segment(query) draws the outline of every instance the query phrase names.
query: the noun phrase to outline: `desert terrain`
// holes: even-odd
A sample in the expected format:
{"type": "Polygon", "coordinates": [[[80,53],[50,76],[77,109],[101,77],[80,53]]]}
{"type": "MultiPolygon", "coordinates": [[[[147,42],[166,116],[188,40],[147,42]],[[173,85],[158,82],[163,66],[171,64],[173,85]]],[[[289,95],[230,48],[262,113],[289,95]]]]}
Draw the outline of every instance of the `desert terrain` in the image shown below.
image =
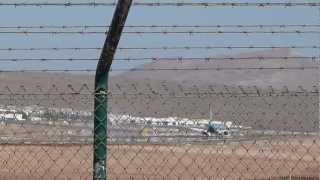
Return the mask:
{"type": "MultiPolygon", "coordinates": [[[[118,145],[116,144],[108,145],[108,165],[109,179],[120,180],[135,179],[174,180],[183,179],[187,180],[220,179],[267,179],[271,178],[280,179],[280,177],[307,177],[316,179],[319,175],[320,161],[319,157],[320,151],[319,137],[304,137],[302,138],[283,138],[278,140],[262,141],[255,141],[243,143],[233,142],[207,145],[203,144],[191,145],[153,145],[149,144],[141,145],[118,145]]],[[[63,180],[88,179],[92,179],[92,145],[52,145],[0,145],[0,179],[6,180],[21,179],[27,180],[48,179],[63,180]]]]}

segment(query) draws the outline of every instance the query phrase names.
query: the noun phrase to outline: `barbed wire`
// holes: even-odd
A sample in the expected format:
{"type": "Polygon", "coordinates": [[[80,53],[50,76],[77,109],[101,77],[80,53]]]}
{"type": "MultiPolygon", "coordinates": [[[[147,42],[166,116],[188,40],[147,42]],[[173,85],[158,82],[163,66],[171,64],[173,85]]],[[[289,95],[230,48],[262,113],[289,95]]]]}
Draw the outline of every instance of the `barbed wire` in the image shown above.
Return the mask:
{"type": "MultiPolygon", "coordinates": [[[[54,56],[47,56],[48,52],[40,54],[28,54],[23,51],[101,51],[101,47],[47,47],[43,44],[33,48],[30,44],[26,46],[8,47],[3,43],[0,55],[0,73],[4,82],[0,81],[0,163],[3,170],[0,179],[28,178],[37,179],[89,179],[92,175],[92,148],[95,126],[93,125],[94,111],[100,111],[94,105],[96,95],[108,97],[107,124],[108,158],[108,178],[113,179],[177,179],[223,179],[310,178],[318,177],[318,168],[314,157],[319,157],[319,84],[315,77],[319,70],[320,55],[316,55],[320,47],[318,43],[311,44],[320,33],[320,22],[319,25],[163,25],[142,25],[124,26],[130,30],[126,34],[135,34],[145,41],[147,34],[162,35],[175,34],[171,36],[204,34],[203,38],[227,33],[227,37],[254,34],[260,37],[253,46],[229,42],[229,46],[218,45],[219,40],[206,46],[199,41],[194,44],[171,44],[167,42],[163,46],[154,44],[149,47],[121,47],[117,50],[143,50],[136,57],[127,52],[117,57],[115,61],[156,61],[173,61],[178,63],[164,63],[157,67],[157,63],[138,66],[116,66],[110,70],[124,72],[110,81],[107,91],[100,91],[94,88],[92,79],[96,70],[95,66],[81,66],[80,61],[98,61],[94,54],[82,56],[63,52],[54,56]],[[210,57],[219,52],[212,51],[212,54],[187,54],[176,50],[247,49],[314,49],[301,57],[297,53],[265,51],[231,55],[230,51],[226,56],[210,57]],[[275,42],[278,46],[267,45],[263,34],[296,35],[305,39],[300,41],[289,39],[283,42],[275,42]],[[211,71],[227,71],[228,76],[218,81],[205,79],[211,71]],[[272,74],[280,72],[298,75],[288,78],[276,75],[279,79],[264,80],[265,70],[272,74]],[[175,74],[183,74],[185,78],[161,78],[153,79],[150,75],[162,75],[171,71],[175,74]],[[211,123],[217,123],[229,127],[218,130],[215,136],[207,129],[211,123]],[[238,71],[251,78],[239,82],[232,71],[238,71]],[[125,71],[142,72],[151,71],[136,79],[125,71]],[[223,60],[233,63],[211,66],[205,62],[223,60]],[[263,63],[237,62],[233,60],[259,60],[263,63]],[[284,60],[284,63],[270,64],[263,60],[284,60]],[[61,61],[60,67],[48,65],[53,61],[61,61]],[[181,63],[191,60],[203,62],[198,64],[181,63]],[[149,50],[161,50],[160,53],[150,54],[149,50]],[[227,84],[246,84],[246,86],[227,86],[227,84]],[[68,66],[72,61],[80,62],[75,66],[68,66]],[[58,72],[54,73],[23,73],[25,72],[58,72]],[[293,59],[300,63],[285,63],[293,59]],[[308,60],[317,61],[311,63],[297,60],[308,60]],[[308,34],[313,34],[308,39],[303,36],[308,34]],[[14,65],[15,61],[26,61],[14,65]],[[4,51],[12,52],[9,57],[4,51]],[[259,46],[259,39],[265,43],[259,46]],[[247,84],[260,84],[251,87],[247,84]],[[125,76],[134,78],[129,81],[125,76]]],[[[319,0],[298,2],[273,2],[215,3],[209,0],[202,2],[171,1],[159,0],[155,2],[136,0],[133,5],[145,8],[152,7],[173,7],[177,9],[196,7],[206,8],[215,7],[252,7],[256,9],[267,7],[298,7],[307,10],[320,7],[319,0]]],[[[7,37],[20,38],[23,34],[28,41],[33,38],[32,34],[54,35],[63,34],[74,37],[70,34],[105,34],[104,30],[110,26],[73,25],[59,26],[53,25],[29,26],[0,26],[0,33],[7,37]]],[[[71,7],[87,8],[115,6],[117,2],[105,1],[99,3],[95,0],[48,2],[31,1],[0,3],[0,8],[4,6],[21,7],[57,7],[55,10],[71,7]]],[[[75,46],[95,46],[76,43],[75,46]]],[[[45,36],[55,41],[58,37],[45,36]]]]}
{"type": "MultiPolygon", "coordinates": [[[[204,67],[198,68],[199,67],[187,68],[147,68],[149,69],[143,68],[133,68],[129,69],[121,68],[112,68],[111,67],[110,72],[115,71],[123,72],[128,71],[138,71],[136,72],[142,71],[140,72],[147,71],[210,71],[208,70],[212,71],[233,70],[302,70],[319,69],[319,67],[317,66],[296,66],[288,67],[282,66],[284,67],[213,67],[215,68],[207,67],[202,68],[204,67]]],[[[20,70],[0,70],[0,73],[11,72],[96,72],[96,69],[24,69],[20,70]]]]}
{"type": "MultiPolygon", "coordinates": [[[[204,87],[196,84],[187,85],[178,83],[172,85],[178,88],[172,88],[175,89],[179,89],[180,91],[184,91],[186,92],[191,89],[192,90],[196,89],[199,91],[211,92],[215,92],[215,88],[219,87],[228,92],[231,92],[233,88],[238,88],[241,92],[245,92],[245,89],[250,88],[254,88],[255,92],[259,91],[259,90],[258,86],[254,86],[232,85],[225,85],[221,86],[217,85],[209,84],[204,87]]],[[[88,85],[87,83],[77,84],[77,86],[74,85],[70,83],[62,87],[64,87],[74,92],[79,92],[75,89],[79,88],[79,91],[86,91],[93,92],[92,86],[88,85]]],[[[12,89],[10,86],[4,86],[4,88],[8,91],[13,92],[17,90],[20,91],[26,92],[28,88],[27,87],[31,88],[35,88],[38,90],[43,91],[43,89],[40,85],[28,86],[22,84],[21,83],[18,89],[16,87],[12,89]]],[[[134,82],[127,86],[129,84],[125,83],[123,84],[118,82],[111,83],[111,85],[115,88],[120,91],[124,88],[128,87],[132,88],[136,90],[140,88],[137,88],[140,86],[138,82],[134,82]]],[[[167,80],[161,80],[161,86],[165,91],[169,91],[169,90],[168,86],[172,86],[171,81],[167,80]]],[[[146,86],[149,91],[156,92],[157,87],[153,90],[153,86],[150,82],[152,81],[147,81],[143,84],[146,86]]],[[[49,86],[44,86],[51,89],[52,87],[55,91],[59,89],[57,84],[49,84],[49,86]]],[[[267,89],[272,93],[276,91],[275,89],[276,88],[271,85],[269,85],[267,89]]],[[[299,90],[304,92],[306,88],[305,88],[301,85],[296,85],[299,90]]],[[[316,91],[319,91],[319,86],[320,85],[316,84],[311,87],[316,91]]],[[[285,92],[289,92],[288,86],[284,85],[281,89],[285,89],[285,92]]]]}
{"type": "MultiPolygon", "coordinates": [[[[115,93],[105,94],[107,95],[106,96],[112,97],[116,97],[137,96],[141,96],[156,97],[165,98],[169,97],[176,98],[189,98],[187,97],[193,98],[201,96],[236,96],[255,97],[274,96],[278,97],[291,96],[318,96],[320,92],[283,92],[273,93],[269,92],[257,93],[241,93],[233,92],[235,93],[219,91],[221,92],[211,92],[189,93],[184,93],[183,95],[158,93],[115,93]]],[[[94,93],[0,93],[0,96],[66,96],[70,95],[71,96],[78,95],[89,96],[93,97],[95,95],[106,95],[104,94],[94,93]]]]}
{"type": "MultiPolygon", "coordinates": [[[[150,7],[171,6],[175,6],[180,7],[184,6],[207,7],[259,7],[268,7],[272,6],[283,7],[293,7],[298,6],[315,7],[319,7],[320,3],[318,2],[266,2],[262,3],[254,2],[216,2],[218,3],[210,2],[163,2],[159,1],[161,2],[133,2],[132,6],[145,6],[150,7]]],[[[11,3],[0,3],[0,6],[11,6],[15,7],[32,6],[36,7],[51,6],[69,7],[76,6],[87,6],[91,7],[104,6],[115,6],[117,2],[97,2],[93,1],[91,2],[87,1],[89,2],[74,3],[76,2],[55,2],[51,3],[45,2],[39,2],[25,3],[21,2],[11,3]]]]}
{"type": "Polygon", "coordinates": [[[96,92],[92,89],[85,83],[80,86],[74,86],[71,84],[58,88],[60,86],[53,84],[45,88],[38,85],[34,87],[27,86],[28,88],[24,85],[20,85],[19,88],[11,88],[8,86],[3,87],[2,90],[0,88],[0,95],[59,95],[96,95],[119,96],[169,96],[182,95],[186,96],[193,95],[256,95],[260,96],[269,95],[284,95],[288,94],[292,95],[297,94],[304,94],[308,95],[313,94],[319,94],[319,86],[314,84],[310,90],[310,87],[306,88],[301,85],[297,85],[297,90],[289,90],[287,86],[275,88],[271,85],[266,88],[259,88],[256,86],[243,86],[239,85],[229,86],[225,85],[221,87],[218,87],[210,85],[206,86],[196,85],[197,84],[186,86],[182,84],[176,84],[172,87],[168,83],[168,81],[162,81],[161,86],[165,92],[163,92],[158,86],[155,90],[152,85],[148,83],[142,85],[138,83],[131,83],[129,87],[125,84],[118,84],[120,83],[111,84],[110,89],[118,89],[116,90],[110,90],[106,93],[96,92]],[[168,86],[174,89],[174,91],[169,91],[168,86]]]}
{"type": "MultiPolygon", "coordinates": [[[[320,57],[314,56],[283,56],[279,57],[271,56],[256,56],[254,57],[146,57],[130,58],[132,57],[124,58],[116,58],[113,60],[120,61],[176,61],[180,62],[185,61],[222,61],[226,60],[230,61],[239,60],[291,60],[295,59],[302,60],[310,60],[315,61],[319,59],[320,59],[320,57]]],[[[0,61],[11,61],[15,62],[20,61],[96,61],[100,59],[96,58],[5,58],[1,59],[0,57],[0,61]]]]}
{"type": "MultiPolygon", "coordinates": [[[[162,31],[125,31],[122,33],[127,34],[136,34],[140,35],[145,34],[159,34],[163,35],[172,34],[187,34],[191,35],[198,34],[320,34],[320,31],[313,30],[309,31],[294,30],[288,31],[196,31],[192,30],[184,31],[160,30],[162,31]]],[[[14,34],[16,35],[21,34],[25,35],[36,34],[47,34],[53,35],[74,34],[82,35],[97,34],[107,34],[107,32],[103,31],[0,31],[0,34],[14,34]]]]}
{"type": "MultiPolygon", "coordinates": [[[[228,50],[237,49],[320,49],[320,46],[315,45],[313,46],[297,46],[291,45],[293,46],[172,46],[152,47],[120,47],[116,49],[121,50],[193,50],[198,49],[202,50],[221,49],[230,49],[228,50]]],[[[14,48],[11,47],[7,48],[0,48],[0,51],[72,51],[93,50],[97,50],[99,51],[103,48],[97,47],[52,47],[44,48],[40,47],[24,48],[14,48]]]]}
{"type": "MultiPolygon", "coordinates": [[[[122,27],[129,28],[286,28],[290,27],[311,28],[309,27],[315,28],[320,27],[320,25],[318,24],[271,24],[263,25],[265,24],[243,25],[233,25],[227,24],[229,25],[220,24],[222,25],[126,25],[122,27]]],[[[78,28],[82,29],[95,28],[108,28],[111,26],[99,25],[39,25],[35,26],[0,26],[0,29],[73,29],[78,28]]]]}

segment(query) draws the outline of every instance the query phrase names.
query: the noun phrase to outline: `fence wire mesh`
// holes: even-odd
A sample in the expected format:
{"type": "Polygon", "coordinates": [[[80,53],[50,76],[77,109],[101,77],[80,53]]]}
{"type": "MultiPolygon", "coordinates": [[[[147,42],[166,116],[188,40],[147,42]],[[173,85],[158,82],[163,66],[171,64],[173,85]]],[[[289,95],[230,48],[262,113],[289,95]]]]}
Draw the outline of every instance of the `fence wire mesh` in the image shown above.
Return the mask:
{"type": "MultiPolygon", "coordinates": [[[[319,140],[318,135],[319,119],[319,97],[317,88],[310,91],[303,90],[289,91],[284,88],[278,91],[271,88],[267,90],[256,89],[256,87],[211,87],[203,90],[198,87],[185,87],[181,85],[172,85],[163,81],[160,88],[150,84],[142,85],[134,84],[126,85],[112,84],[110,95],[108,133],[108,170],[110,179],[221,179],[236,179],[240,178],[247,179],[288,176],[317,177],[319,170],[319,140]],[[229,125],[228,129],[222,130],[214,135],[204,135],[209,118],[210,106],[215,120],[227,120],[224,124],[229,125]]],[[[11,89],[7,87],[2,90],[0,97],[2,104],[7,105],[1,107],[1,149],[2,179],[16,178],[21,179],[91,179],[92,171],[93,111],[93,89],[84,84],[77,88],[70,85],[61,89],[54,85],[45,89],[40,87],[11,89]]]]}
{"type": "MultiPolygon", "coordinates": [[[[236,1],[197,2],[193,1],[161,2],[137,1],[133,3],[132,17],[127,25],[114,62],[108,92],[100,95],[108,98],[107,147],[107,174],[109,180],[215,180],[256,179],[260,180],[305,179],[320,180],[319,66],[320,50],[319,46],[320,6],[318,2],[291,1],[286,3],[271,1],[242,2],[236,1]],[[246,11],[266,18],[272,13],[293,15],[300,12],[302,17],[293,21],[285,18],[264,23],[260,18],[243,20],[246,11]],[[192,24],[184,18],[177,24],[175,16],[164,21],[147,20],[146,16],[173,12],[193,20],[192,24]],[[205,18],[193,19],[189,12],[198,18],[206,15],[225,15],[233,12],[240,16],[234,20],[212,22],[205,18]]],[[[0,41],[6,42],[13,37],[13,42],[0,44],[0,180],[22,179],[26,180],[49,179],[60,180],[93,179],[94,98],[98,94],[94,88],[94,75],[101,39],[105,38],[105,29],[109,27],[101,21],[94,25],[84,19],[80,25],[68,22],[66,26],[54,23],[38,24],[26,17],[26,23],[13,19],[16,23],[0,24],[0,41]]],[[[65,15],[73,13],[83,14],[83,8],[96,15],[94,11],[105,13],[105,8],[114,9],[115,2],[90,1],[24,2],[0,3],[0,14],[11,13],[7,10],[21,12],[42,8],[51,11],[58,9],[65,15]]]]}

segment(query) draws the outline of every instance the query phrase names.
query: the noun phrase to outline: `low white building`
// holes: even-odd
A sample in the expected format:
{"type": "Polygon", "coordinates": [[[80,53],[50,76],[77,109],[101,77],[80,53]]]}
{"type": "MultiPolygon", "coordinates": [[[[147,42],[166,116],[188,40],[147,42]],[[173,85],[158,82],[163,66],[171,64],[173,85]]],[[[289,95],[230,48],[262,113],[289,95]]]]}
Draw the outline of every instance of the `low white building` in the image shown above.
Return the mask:
{"type": "Polygon", "coordinates": [[[10,109],[0,109],[0,120],[3,121],[23,121],[27,119],[23,119],[23,115],[22,113],[18,113],[16,110],[10,109]]]}
{"type": "Polygon", "coordinates": [[[41,121],[43,119],[40,117],[33,116],[29,118],[31,119],[29,120],[34,121],[41,121]]]}

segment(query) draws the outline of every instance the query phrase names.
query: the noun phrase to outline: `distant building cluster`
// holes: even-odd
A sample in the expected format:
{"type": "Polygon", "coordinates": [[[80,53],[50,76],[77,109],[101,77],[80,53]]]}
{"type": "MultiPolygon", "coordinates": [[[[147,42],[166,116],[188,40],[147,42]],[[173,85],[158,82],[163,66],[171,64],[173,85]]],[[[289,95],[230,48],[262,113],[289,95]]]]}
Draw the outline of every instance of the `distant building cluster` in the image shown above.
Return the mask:
{"type": "Polygon", "coordinates": [[[141,124],[157,125],[162,126],[198,126],[207,125],[209,121],[209,119],[192,119],[176,117],[157,118],[153,117],[137,117],[129,115],[125,115],[109,114],[109,119],[110,123],[122,123],[141,124]]]}
{"type": "MultiPolygon", "coordinates": [[[[30,106],[22,107],[8,106],[4,107],[0,106],[0,121],[5,123],[10,122],[24,122],[22,121],[36,122],[48,124],[52,124],[57,123],[66,125],[74,123],[88,123],[89,125],[93,125],[93,112],[85,111],[76,111],[70,108],[48,108],[37,106],[30,106]]],[[[130,115],[120,114],[113,114],[109,113],[108,118],[108,123],[111,125],[142,125],[163,126],[167,127],[171,126],[188,127],[198,127],[207,128],[209,122],[213,123],[217,126],[222,126],[226,125],[231,128],[231,122],[214,121],[209,119],[202,119],[174,117],[157,118],[155,117],[138,117],[130,115]]]]}
{"type": "Polygon", "coordinates": [[[50,108],[52,109],[36,106],[28,106],[24,107],[8,106],[4,107],[0,106],[0,121],[4,122],[23,121],[30,121],[34,122],[47,121],[51,122],[58,121],[64,121],[68,122],[75,121],[83,121],[92,119],[93,114],[91,113],[93,112],[79,111],[76,112],[71,109],[65,108],[57,109],[59,108],[50,108]]]}
{"type": "Polygon", "coordinates": [[[0,120],[3,121],[23,121],[27,119],[24,119],[23,114],[22,112],[18,112],[17,110],[13,109],[6,109],[0,108],[0,120]]]}
{"type": "MultiPolygon", "coordinates": [[[[52,109],[36,106],[27,106],[22,108],[13,106],[0,107],[0,121],[4,122],[23,121],[39,122],[44,121],[49,122],[66,122],[64,123],[76,122],[93,121],[93,113],[86,111],[74,111],[73,109],[65,108],[50,108],[52,109]]],[[[144,117],[136,117],[129,115],[113,114],[109,114],[108,119],[110,124],[117,124],[121,123],[132,124],[145,124],[149,125],[170,126],[192,126],[196,125],[207,124],[209,120],[197,120],[197,121],[185,118],[171,117],[164,118],[144,117]]]]}

